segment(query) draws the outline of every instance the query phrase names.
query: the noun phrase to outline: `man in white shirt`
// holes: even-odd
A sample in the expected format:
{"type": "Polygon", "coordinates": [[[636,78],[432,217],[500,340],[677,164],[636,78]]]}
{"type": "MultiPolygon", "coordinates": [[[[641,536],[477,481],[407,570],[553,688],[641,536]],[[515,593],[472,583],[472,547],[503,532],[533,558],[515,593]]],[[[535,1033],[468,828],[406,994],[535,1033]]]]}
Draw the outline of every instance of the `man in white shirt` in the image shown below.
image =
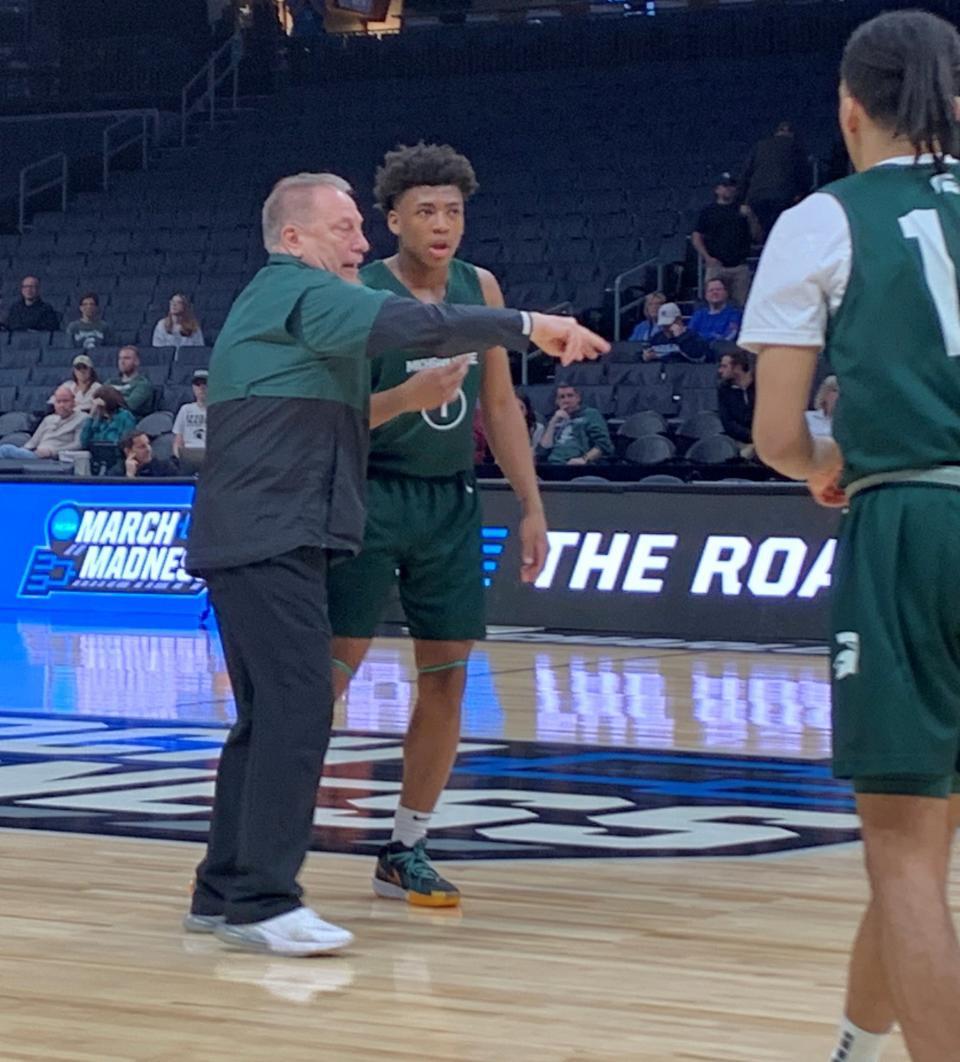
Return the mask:
{"type": "Polygon", "coordinates": [[[960,948],[947,897],[951,843],[960,820],[960,647],[956,603],[960,595],[960,352],[960,165],[955,157],[960,95],[960,34],[951,23],[922,11],[896,9],[859,26],[847,44],[841,67],[839,123],[856,172],[784,213],[771,230],[755,281],[738,342],[758,355],[754,440],[760,459],[785,475],[804,481],[821,505],[850,507],[841,530],[831,593],[833,768],[836,776],[853,779],[871,891],[851,955],[845,1012],[832,1062],[877,1062],[894,1022],[899,1022],[913,1062],[937,1062],[958,1057],[960,1041],[960,948]],[[841,388],[831,437],[812,437],[805,419],[807,401],[820,350],[824,348],[841,388]]]}
{"type": "Polygon", "coordinates": [[[80,433],[88,415],[75,409],[75,396],[68,386],[59,386],[54,394],[53,401],[55,412],[45,417],[31,437],[22,447],[9,443],[0,445],[0,460],[28,460],[57,458],[62,451],[79,450],[80,433]]]}
{"type": "Polygon", "coordinates": [[[191,403],[185,403],[178,411],[173,428],[174,436],[173,455],[179,459],[184,449],[206,449],[207,394],[208,370],[198,369],[193,374],[191,383],[195,401],[191,403]]]}

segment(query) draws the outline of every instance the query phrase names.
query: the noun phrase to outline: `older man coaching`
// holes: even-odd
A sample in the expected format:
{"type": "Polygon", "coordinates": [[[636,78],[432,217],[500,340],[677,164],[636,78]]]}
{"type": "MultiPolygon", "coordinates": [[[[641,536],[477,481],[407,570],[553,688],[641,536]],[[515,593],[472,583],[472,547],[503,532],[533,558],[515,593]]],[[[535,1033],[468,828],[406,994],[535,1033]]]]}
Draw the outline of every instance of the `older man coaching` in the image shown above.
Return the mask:
{"type": "MultiPolygon", "coordinates": [[[[360,286],[357,271],[369,247],[348,184],[331,174],[302,174],[279,181],[263,207],[263,234],[269,260],[235,302],[212,355],[209,380],[207,457],[197,491],[187,557],[188,570],[205,576],[218,620],[238,713],[220,759],[207,853],[199,866],[187,930],[213,932],[232,947],[290,955],[311,955],[347,946],[353,936],[302,905],[297,876],[310,842],[316,793],[331,727],[330,631],[325,598],[329,556],[356,553],[362,542],[368,433],[369,358],[407,347],[440,354],[534,343],[567,363],[599,355],[608,344],[569,319],[485,307],[430,305],[360,286]]],[[[409,392],[411,408],[435,407],[455,394],[467,366],[453,361],[445,377],[429,376],[424,394],[409,392]]]]}

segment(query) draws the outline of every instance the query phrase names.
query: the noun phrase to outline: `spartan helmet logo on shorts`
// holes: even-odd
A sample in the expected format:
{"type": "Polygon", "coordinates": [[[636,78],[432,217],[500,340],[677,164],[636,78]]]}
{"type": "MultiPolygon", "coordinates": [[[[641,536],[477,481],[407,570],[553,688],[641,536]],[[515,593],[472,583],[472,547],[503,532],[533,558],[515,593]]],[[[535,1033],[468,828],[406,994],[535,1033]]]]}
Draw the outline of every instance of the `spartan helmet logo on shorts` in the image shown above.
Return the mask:
{"type": "Polygon", "coordinates": [[[854,632],[846,631],[836,633],[836,642],[840,647],[835,656],[833,663],[835,679],[838,681],[859,673],[860,635],[854,632]]]}

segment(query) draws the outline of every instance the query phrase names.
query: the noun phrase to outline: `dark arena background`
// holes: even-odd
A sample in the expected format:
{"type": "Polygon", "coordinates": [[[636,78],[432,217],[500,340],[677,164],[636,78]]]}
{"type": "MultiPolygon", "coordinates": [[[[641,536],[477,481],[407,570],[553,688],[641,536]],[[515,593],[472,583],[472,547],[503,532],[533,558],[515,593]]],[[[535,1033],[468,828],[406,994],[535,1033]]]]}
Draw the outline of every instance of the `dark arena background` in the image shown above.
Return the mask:
{"type": "MultiPolygon", "coordinates": [[[[4,943],[0,966],[0,1059],[51,1062],[380,1062],[806,1062],[827,1058],[841,1006],[846,957],[865,890],[851,789],[831,777],[828,609],[840,517],[758,461],[750,439],[753,362],[738,345],[734,274],[748,283],[766,234],[756,227],[716,298],[697,241],[720,188],[767,209],[776,196],[757,184],[771,153],[791,161],[781,209],[850,170],[836,122],[839,53],[852,28],[889,5],[859,0],[768,3],[646,0],[0,0],[0,620],[0,882],[4,943]],[[458,257],[493,272],[509,306],[573,316],[612,342],[610,355],[565,369],[533,347],[508,352],[533,443],[553,419],[559,388],[575,393],[575,417],[593,410],[590,466],[534,451],[549,530],[547,560],[534,585],[521,584],[520,507],[487,445],[482,408],[474,426],[489,636],[470,656],[458,761],[431,823],[430,853],[464,893],[461,907],[442,910],[382,902],[369,888],[375,854],[390,836],[417,673],[398,598],[344,699],[339,700],[303,880],[311,904],[357,934],[353,949],[308,961],[230,951],[213,936],[183,934],[180,924],[209,822],[218,757],[236,710],[206,583],[182,567],[204,455],[205,409],[191,405],[233,301],[265,261],[259,209],[278,178],[303,171],[333,171],[351,182],[373,257],[392,255],[395,242],[373,200],[374,172],[389,149],[421,141],[451,145],[471,160],[478,179],[458,257]],[[130,381],[119,363],[133,345],[143,388],[109,430],[46,436],[61,386],[92,369],[101,383],[130,381]],[[133,425],[148,440],[158,475],[141,477],[116,442],[133,425]],[[187,296],[199,327],[187,337],[165,328],[173,295],[187,296]],[[664,336],[660,305],[675,306],[681,329],[664,336]]],[[[820,366],[809,401],[811,426],[831,423],[830,367],[820,366]]],[[[423,417],[441,434],[469,412],[464,394],[423,417]]],[[[931,0],[923,8],[953,18],[955,5],[931,0]]],[[[897,1036],[884,1059],[908,1058],[897,1036]]]]}

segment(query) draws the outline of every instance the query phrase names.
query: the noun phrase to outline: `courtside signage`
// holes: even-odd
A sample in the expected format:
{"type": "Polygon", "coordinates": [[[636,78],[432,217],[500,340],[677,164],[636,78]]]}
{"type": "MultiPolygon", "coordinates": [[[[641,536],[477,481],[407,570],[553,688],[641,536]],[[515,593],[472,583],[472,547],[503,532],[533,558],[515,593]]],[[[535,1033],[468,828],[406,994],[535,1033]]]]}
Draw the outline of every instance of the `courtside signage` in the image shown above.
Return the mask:
{"type": "MultiPolygon", "coordinates": [[[[534,587],[519,583],[522,547],[517,501],[509,490],[484,484],[484,523],[480,544],[482,577],[487,590],[487,617],[490,624],[630,634],[636,636],[735,641],[824,641],[827,627],[826,611],[837,542],[838,514],[816,507],[802,490],[712,490],[708,487],[668,491],[617,487],[601,491],[546,485],[543,490],[550,533],[546,563],[534,587]]],[[[0,553],[0,608],[46,611],[151,613],[167,618],[198,618],[206,608],[205,586],[183,569],[194,485],[79,481],[32,481],[20,477],[0,482],[0,510],[4,515],[3,549],[0,553]]],[[[387,618],[402,621],[396,607],[387,618]]]]}
{"type": "Polygon", "coordinates": [[[19,611],[68,612],[90,618],[99,613],[150,613],[169,618],[199,617],[206,606],[205,582],[188,574],[183,567],[193,499],[193,484],[101,483],[77,480],[30,481],[20,478],[0,483],[0,510],[4,515],[3,549],[0,553],[0,607],[19,611]]]}
{"type": "Polygon", "coordinates": [[[611,485],[610,489],[542,489],[549,527],[545,567],[532,587],[519,584],[521,559],[515,498],[508,491],[490,486],[483,492],[485,523],[508,529],[488,593],[489,622],[586,631],[626,632],[637,636],[749,642],[824,641],[840,515],[815,505],[803,488],[697,487],[662,490],[611,485]]]}
{"type": "Polygon", "coordinates": [[[53,509],[46,522],[46,543],[36,547],[31,555],[20,591],[21,597],[49,597],[54,594],[99,593],[174,595],[197,595],[203,592],[204,583],[186,572],[183,567],[190,516],[190,506],[160,508],[149,505],[85,506],[67,501],[53,509]]]}

